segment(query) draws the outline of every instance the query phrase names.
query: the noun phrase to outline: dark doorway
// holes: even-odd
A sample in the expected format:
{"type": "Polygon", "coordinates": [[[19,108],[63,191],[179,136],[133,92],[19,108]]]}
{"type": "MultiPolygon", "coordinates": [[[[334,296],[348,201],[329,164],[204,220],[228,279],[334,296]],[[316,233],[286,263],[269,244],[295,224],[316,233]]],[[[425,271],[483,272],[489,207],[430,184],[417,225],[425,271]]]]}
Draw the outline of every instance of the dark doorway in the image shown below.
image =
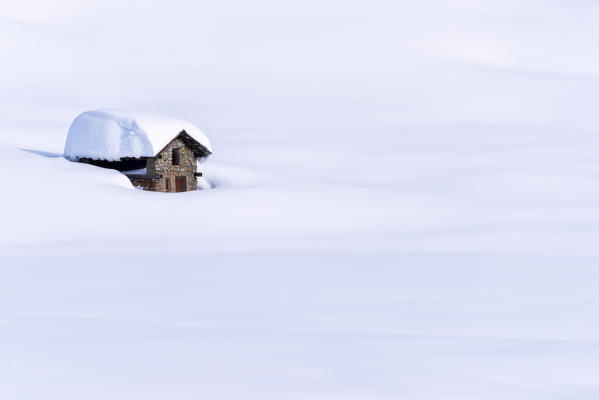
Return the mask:
{"type": "Polygon", "coordinates": [[[176,177],[175,180],[175,191],[178,192],[182,192],[187,191],[186,177],[176,177]]]}

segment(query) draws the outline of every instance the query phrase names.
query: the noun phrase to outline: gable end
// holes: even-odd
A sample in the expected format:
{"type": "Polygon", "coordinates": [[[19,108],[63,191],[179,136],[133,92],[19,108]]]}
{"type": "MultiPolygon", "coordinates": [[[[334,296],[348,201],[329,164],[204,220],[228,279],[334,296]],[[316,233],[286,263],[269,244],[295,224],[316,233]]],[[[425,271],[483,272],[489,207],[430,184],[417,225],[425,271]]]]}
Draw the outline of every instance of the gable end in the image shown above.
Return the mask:
{"type": "Polygon", "coordinates": [[[184,130],[183,130],[175,137],[165,146],[155,154],[158,156],[174,141],[178,139],[186,146],[193,151],[195,158],[203,158],[207,157],[213,153],[206,148],[206,147],[196,140],[184,130]]]}

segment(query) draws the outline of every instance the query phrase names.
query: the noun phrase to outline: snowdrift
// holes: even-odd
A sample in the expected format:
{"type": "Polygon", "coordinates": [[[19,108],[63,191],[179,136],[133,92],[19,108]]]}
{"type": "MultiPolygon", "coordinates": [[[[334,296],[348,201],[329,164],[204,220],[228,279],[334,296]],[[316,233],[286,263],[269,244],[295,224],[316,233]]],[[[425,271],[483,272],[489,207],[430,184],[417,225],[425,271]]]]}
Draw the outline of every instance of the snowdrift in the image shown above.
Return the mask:
{"type": "Polygon", "coordinates": [[[179,133],[184,130],[209,150],[212,151],[210,142],[206,135],[192,123],[161,114],[113,109],[88,111],[81,114],[74,120],[69,129],[64,150],[65,157],[69,159],[88,158],[114,161],[124,157],[152,157],[165,146],[179,133]]]}

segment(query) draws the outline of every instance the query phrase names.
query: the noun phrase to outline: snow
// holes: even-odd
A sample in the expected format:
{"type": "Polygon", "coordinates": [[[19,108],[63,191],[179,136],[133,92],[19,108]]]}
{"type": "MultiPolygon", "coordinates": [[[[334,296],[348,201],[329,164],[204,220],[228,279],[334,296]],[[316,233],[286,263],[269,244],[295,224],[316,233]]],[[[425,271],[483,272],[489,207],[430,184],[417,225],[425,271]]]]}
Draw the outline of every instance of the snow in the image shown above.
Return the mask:
{"type": "Polygon", "coordinates": [[[287,399],[297,400],[597,399],[599,352],[599,214],[598,53],[594,51],[599,5],[589,1],[458,0],[346,2],[290,2],[225,0],[221,2],[86,0],[1,2],[0,58],[5,59],[0,76],[0,387],[0,399],[96,400],[287,399]],[[108,106],[164,112],[201,124],[218,150],[203,167],[202,184],[214,190],[172,194],[137,191],[123,174],[62,158],[68,126],[81,111],[108,106]]]}
{"type": "Polygon", "coordinates": [[[125,157],[139,158],[144,156],[151,157],[155,155],[183,130],[211,151],[211,146],[207,137],[199,128],[188,122],[157,113],[111,109],[102,110],[86,111],[77,116],[69,128],[64,151],[65,156],[70,159],[87,158],[115,161],[125,157]]]}

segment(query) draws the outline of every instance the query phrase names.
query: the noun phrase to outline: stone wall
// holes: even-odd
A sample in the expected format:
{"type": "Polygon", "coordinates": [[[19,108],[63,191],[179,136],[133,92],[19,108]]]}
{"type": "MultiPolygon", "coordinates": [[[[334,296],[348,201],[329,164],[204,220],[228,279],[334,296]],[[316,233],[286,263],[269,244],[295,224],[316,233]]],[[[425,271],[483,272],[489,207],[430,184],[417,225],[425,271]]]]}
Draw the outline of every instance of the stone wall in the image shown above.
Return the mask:
{"type": "Polygon", "coordinates": [[[150,179],[146,178],[135,178],[129,177],[130,181],[131,181],[133,186],[148,191],[156,191],[157,183],[159,180],[150,179]]]}
{"type": "Polygon", "coordinates": [[[147,169],[148,174],[156,173],[162,175],[162,178],[154,181],[152,190],[166,192],[166,179],[170,179],[170,183],[169,192],[175,192],[175,177],[185,177],[187,190],[197,190],[197,180],[194,175],[197,171],[197,163],[193,151],[187,147],[178,139],[174,139],[152,160],[148,160],[147,169]],[[179,149],[179,165],[172,165],[173,150],[179,149]]]}

